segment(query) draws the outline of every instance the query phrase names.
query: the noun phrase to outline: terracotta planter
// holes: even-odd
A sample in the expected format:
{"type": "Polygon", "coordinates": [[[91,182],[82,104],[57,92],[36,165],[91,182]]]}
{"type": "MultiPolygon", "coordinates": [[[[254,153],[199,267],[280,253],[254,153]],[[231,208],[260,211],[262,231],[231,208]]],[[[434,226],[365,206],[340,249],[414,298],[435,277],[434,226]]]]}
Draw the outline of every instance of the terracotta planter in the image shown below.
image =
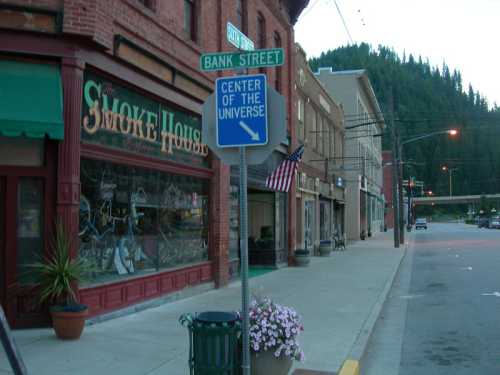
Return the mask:
{"type": "Polygon", "coordinates": [[[287,375],[292,365],[292,360],[290,357],[284,356],[277,358],[274,355],[274,350],[255,353],[251,353],[251,375],[287,375]]]}
{"type": "Polygon", "coordinates": [[[86,318],[88,314],[88,309],[86,306],[84,310],[78,311],[69,311],[59,308],[55,308],[51,309],[51,313],[53,325],[56,335],[59,339],[66,340],[74,340],[79,339],[83,330],[86,318]]]}

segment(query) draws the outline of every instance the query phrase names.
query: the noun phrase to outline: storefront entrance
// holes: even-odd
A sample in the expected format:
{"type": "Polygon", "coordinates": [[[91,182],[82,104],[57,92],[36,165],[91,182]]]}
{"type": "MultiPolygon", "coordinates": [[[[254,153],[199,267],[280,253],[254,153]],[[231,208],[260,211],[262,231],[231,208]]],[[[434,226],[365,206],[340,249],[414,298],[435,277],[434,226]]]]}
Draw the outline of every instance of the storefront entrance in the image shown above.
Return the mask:
{"type": "Polygon", "coordinates": [[[0,301],[10,324],[17,328],[29,325],[43,324],[46,317],[41,311],[37,298],[33,291],[33,286],[38,280],[35,274],[31,273],[29,265],[40,260],[45,248],[45,238],[44,234],[45,222],[45,195],[44,178],[38,177],[16,175],[0,176],[0,301]]]}
{"type": "Polygon", "coordinates": [[[5,292],[5,278],[6,274],[5,263],[5,196],[6,198],[5,189],[5,178],[0,177],[0,305],[4,310],[6,309],[5,292]]]}
{"type": "Polygon", "coordinates": [[[313,254],[314,250],[314,238],[313,233],[315,214],[314,206],[316,201],[308,200],[305,201],[305,205],[304,232],[305,249],[311,251],[313,254]]]}

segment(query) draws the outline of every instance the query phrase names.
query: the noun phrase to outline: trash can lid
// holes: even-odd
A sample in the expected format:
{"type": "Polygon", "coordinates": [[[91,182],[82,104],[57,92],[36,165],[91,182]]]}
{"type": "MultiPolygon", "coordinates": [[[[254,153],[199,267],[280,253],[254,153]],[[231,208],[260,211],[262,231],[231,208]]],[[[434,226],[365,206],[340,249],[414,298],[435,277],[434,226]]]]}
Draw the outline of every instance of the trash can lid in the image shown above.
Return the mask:
{"type": "Polygon", "coordinates": [[[206,323],[233,323],[239,319],[238,315],[234,312],[212,311],[208,311],[197,314],[195,320],[199,322],[206,323]]]}

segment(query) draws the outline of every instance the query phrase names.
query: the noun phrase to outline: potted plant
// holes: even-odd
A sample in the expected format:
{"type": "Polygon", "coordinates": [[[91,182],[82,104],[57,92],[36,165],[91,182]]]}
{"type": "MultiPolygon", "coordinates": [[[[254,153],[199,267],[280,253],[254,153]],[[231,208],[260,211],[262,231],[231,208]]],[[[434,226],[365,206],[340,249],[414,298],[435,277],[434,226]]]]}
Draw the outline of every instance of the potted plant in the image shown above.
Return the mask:
{"type": "Polygon", "coordinates": [[[309,254],[310,254],[309,250],[305,249],[296,249],[294,255],[295,253],[295,260],[296,266],[301,267],[306,267],[310,263],[310,259],[309,254]]]}
{"type": "Polygon", "coordinates": [[[85,261],[80,258],[72,258],[70,253],[71,245],[71,241],[64,228],[65,227],[59,221],[56,225],[55,234],[51,244],[51,253],[33,266],[35,270],[40,276],[40,302],[52,304],[50,311],[52,318],[53,326],[57,337],[61,339],[78,339],[81,335],[88,312],[87,305],[78,304],[75,289],[76,285],[82,280],[83,276],[89,269],[85,261]]]}
{"type": "Polygon", "coordinates": [[[293,360],[304,361],[304,355],[297,340],[299,333],[303,331],[303,327],[300,321],[300,317],[294,309],[274,303],[271,299],[266,297],[262,298],[254,298],[251,303],[249,311],[251,362],[251,375],[287,375],[292,365],[293,360]]]}

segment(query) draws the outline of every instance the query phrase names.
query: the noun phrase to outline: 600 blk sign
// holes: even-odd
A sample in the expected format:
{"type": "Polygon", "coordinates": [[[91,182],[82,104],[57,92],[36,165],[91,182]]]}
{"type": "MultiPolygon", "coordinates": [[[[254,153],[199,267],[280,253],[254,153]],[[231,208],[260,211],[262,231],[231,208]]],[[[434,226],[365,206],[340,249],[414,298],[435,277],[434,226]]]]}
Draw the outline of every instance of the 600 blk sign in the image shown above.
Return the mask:
{"type": "Polygon", "coordinates": [[[187,163],[206,165],[206,157],[208,153],[208,146],[201,141],[201,122],[199,118],[186,113],[177,111],[137,93],[88,74],[85,80],[83,96],[82,139],[85,141],[123,149],[130,151],[187,163]]]}

